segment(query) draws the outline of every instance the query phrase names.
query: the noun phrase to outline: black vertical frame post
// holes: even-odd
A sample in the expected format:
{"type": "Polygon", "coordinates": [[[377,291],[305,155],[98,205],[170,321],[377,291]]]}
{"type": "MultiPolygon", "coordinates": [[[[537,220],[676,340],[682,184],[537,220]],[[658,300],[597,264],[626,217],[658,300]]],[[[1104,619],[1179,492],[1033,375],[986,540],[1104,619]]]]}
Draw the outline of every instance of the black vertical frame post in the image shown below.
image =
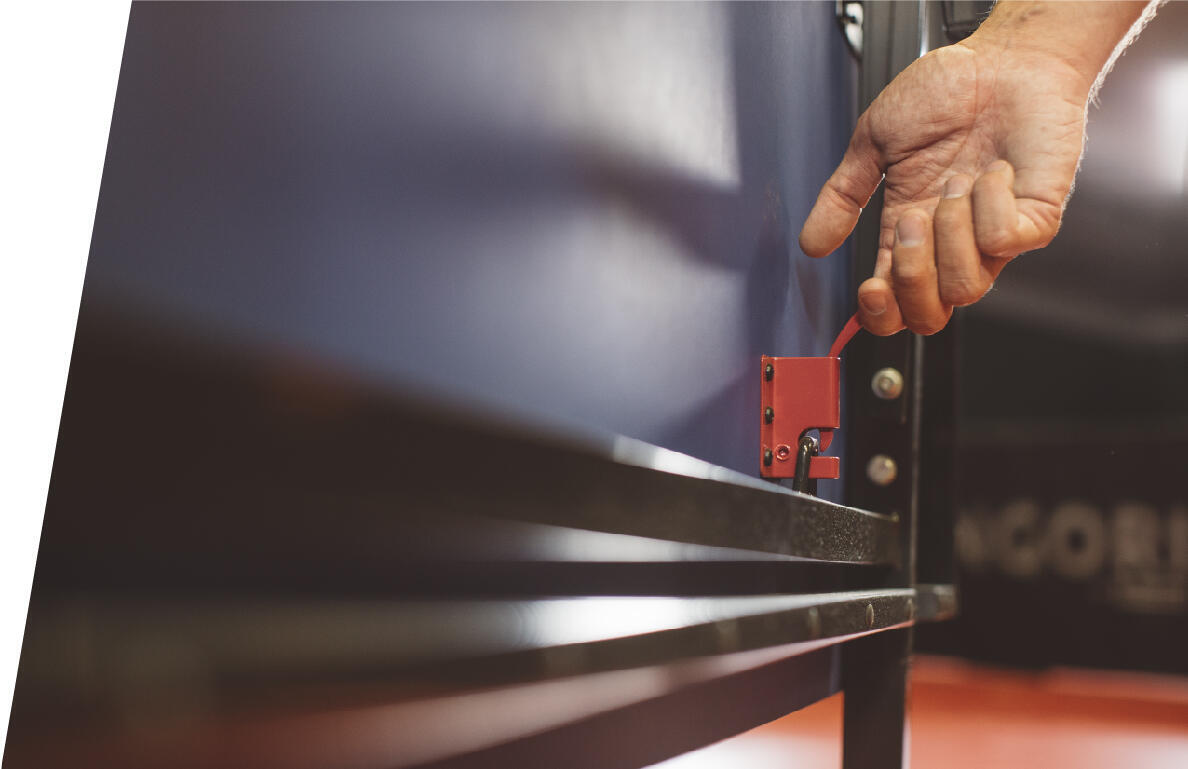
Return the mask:
{"type": "MultiPolygon", "coordinates": [[[[916,584],[917,513],[920,496],[919,457],[921,434],[920,423],[925,341],[905,331],[884,339],[860,333],[847,351],[845,371],[846,421],[851,427],[848,435],[846,503],[899,517],[901,562],[880,576],[885,587],[910,587],[916,584]],[[877,372],[890,368],[902,378],[902,390],[896,397],[880,397],[872,384],[877,372]],[[881,466],[880,472],[868,472],[872,462],[881,466]]],[[[911,627],[875,634],[849,643],[843,648],[842,681],[845,699],[843,761],[844,769],[897,769],[903,765],[906,752],[905,730],[908,704],[908,673],[912,644],[911,627]]],[[[859,107],[864,110],[892,78],[920,55],[926,42],[926,5],[922,2],[865,3],[862,62],[859,83],[859,107]]],[[[874,272],[882,208],[882,194],[875,195],[856,229],[852,277],[855,286],[874,272]]]]}
{"type": "Polygon", "coordinates": [[[844,698],[843,769],[898,769],[907,763],[906,719],[909,694],[908,678],[912,641],[911,627],[875,634],[843,646],[842,682],[844,698]]]}

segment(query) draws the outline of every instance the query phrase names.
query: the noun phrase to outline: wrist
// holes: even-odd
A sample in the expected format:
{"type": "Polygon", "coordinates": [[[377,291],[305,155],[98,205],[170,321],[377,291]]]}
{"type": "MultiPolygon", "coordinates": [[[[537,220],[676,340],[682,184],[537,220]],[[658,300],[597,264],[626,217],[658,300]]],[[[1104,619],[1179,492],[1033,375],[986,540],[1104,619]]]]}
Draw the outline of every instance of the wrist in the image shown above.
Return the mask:
{"type": "Polygon", "coordinates": [[[1119,45],[1126,37],[1147,6],[1146,0],[1133,2],[1000,2],[986,21],[962,44],[972,49],[981,57],[994,58],[1008,55],[1019,63],[1031,60],[1044,69],[1036,71],[1062,72],[1078,90],[1087,95],[1119,45]]]}

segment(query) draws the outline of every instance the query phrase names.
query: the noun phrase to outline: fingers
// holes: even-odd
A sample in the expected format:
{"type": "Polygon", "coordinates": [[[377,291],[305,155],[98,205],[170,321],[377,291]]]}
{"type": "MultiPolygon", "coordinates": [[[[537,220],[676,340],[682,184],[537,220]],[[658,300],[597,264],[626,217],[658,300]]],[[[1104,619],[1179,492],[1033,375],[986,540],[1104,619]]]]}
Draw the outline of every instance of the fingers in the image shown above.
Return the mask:
{"type": "Polygon", "coordinates": [[[1010,259],[1025,251],[1043,247],[1049,243],[1058,230],[1061,208],[1047,201],[1032,199],[1018,200],[1015,193],[1016,180],[1014,168],[1006,160],[998,160],[990,164],[974,184],[972,194],[973,217],[977,243],[982,253],[989,257],[1010,259]]]}
{"type": "Polygon", "coordinates": [[[986,254],[998,257],[1012,257],[1022,250],[1016,248],[1018,238],[1018,214],[1013,189],[1014,171],[1008,162],[1000,160],[993,162],[974,184],[972,201],[973,221],[977,243],[986,254]]]}
{"type": "Polygon", "coordinates": [[[892,251],[888,248],[878,252],[874,276],[863,283],[858,289],[859,321],[868,331],[879,336],[886,336],[896,333],[904,328],[903,319],[890,282],[892,251]]]}
{"type": "Polygon", "coordinates": [[[1006,160],[992,162],[976,180],[961,173],[948,179],[932,214],[916,207],[901,214],[893,229],[887,228],[882,232],[875,275],[859,287],[859,318],[865,328],[878,335],[890,335],[906,327],[924,336],[941,330],[951,317],[953,307],[971,304],[983,297],[1008,261],[1023,251],[1047,245],[1058,229],[1060,209],[1049,201],[1015,196],[1015,171],[1006,160]]]}
{"type": "Polygon", "coordinates": [[[892,229],[884,233],[876,264],[875,275],[861,285],[858,292],[859,318],[867,331],[882,336],[893,334],[905,327],[924,335],[936,333],[949,321],[953,306],[974,303],[989,289],[997,272],[991,273],[986,267],[976,241],[971,194],[974,182],[969,176],[957,175],[948,180],[932,218],[922,209],[911,209],[902,215],[892,229]]]}
{"type": "Polygon", "coordinates": [[[975,236],[972,201],[970,195],[974,182],[968,175],[955,175],[946,182],[934,216],[933,224],[938,278],[939,298],[942,303],[954,306],[964,306],[978,301],[989,289],[997,272],[991,275],[984,265],[975,236]]]}
{"type": "Polygon", "coordinates": [[[800,246],[805,253],[814,257],[823,257],[838,248],[853,229],[861,213],[881,181],[883,173],[880,155],[871,142],[865,118],[859,122],[842,162],[822,188],[800,234],[800,246]]]}
{"type": "Polygon", "coordinates": [[[905,325],[914,332],[924,335],[936,333],[945,326],[952,314],[952,307],[943,302],[939,293],[938,275],[933,228],[927,212],[919,209],[911,209],[903,214],[896,225],[895,244],[892,252],[891,283],[905,325]]]}

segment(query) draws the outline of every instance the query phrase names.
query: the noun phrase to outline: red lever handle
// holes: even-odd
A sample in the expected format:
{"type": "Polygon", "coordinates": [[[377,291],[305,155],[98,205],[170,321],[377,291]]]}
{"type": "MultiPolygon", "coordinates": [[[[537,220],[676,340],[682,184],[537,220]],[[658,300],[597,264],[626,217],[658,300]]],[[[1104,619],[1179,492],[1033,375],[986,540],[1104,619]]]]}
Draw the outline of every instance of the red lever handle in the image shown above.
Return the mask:
{"type": "MultiPolygon", "coordinates": [[[[807,429],[819,430],[821,453],[829,448],[835,430],[840,426],[840,352],[861,327],[856,314],[850,318],[836,338],[827,357],[779,357],[763,356],[761,361],[763,374],[761,393],[763,420],[760,431],[761,475],[765,477],[788,478],[795,476],[796,448],[801,436],[807,429]]],[[[813,478],[838,478],[840,473],[838,457],[819,455],[812,457],[808,477],[813,478]]]]}
{"type": "Polygon", "coordinates": [[[844,326],[833,343],[828,353],[828,357],[839,357],[842,350],[845,346],[861,328],[856,312],[844,326]]]}

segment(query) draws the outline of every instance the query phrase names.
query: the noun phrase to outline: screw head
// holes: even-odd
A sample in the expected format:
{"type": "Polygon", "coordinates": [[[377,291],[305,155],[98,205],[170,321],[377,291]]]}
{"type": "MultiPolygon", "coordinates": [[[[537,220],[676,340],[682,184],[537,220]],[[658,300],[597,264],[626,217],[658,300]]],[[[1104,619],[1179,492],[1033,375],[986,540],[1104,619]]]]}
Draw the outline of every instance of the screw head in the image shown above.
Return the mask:
{"type": "Polygon", "coordinates": [[[896,368],[888,367],[876,372],[872,378],[871,389],[878,398],[886,400],[894,400],[902,394],[904,383],[903,375],[896,368]]]}
{"type": "Polygon", "coordinates": [[[885,454],[878,454],[871,458],[867,466],[867,476],[870,481],[880,486],[886,486],[890,484],[896,479],[898,470],[896,461],[885,454]]]}
{"type": "Polygon", "coordinates": [[[763,464],[766,466],[771,466],[773,461],[773,452],[769,449],[763,449],[763,464]]]}
{"type": "Polygon", "coordinates": [[[868,603],[866,610],[866,621],[868,629],[874,627],[875,621],[875,613],[874,609],[873,604],[868,603]]]}
{"type": "Polygon", "coordinates": [[[774,376],[774,368],[773,364],[769,362],[765,365],[764,370],[764,376],[767,381],[771,381],[774,376]]]}
{"type": "Polygon", "coordinates": [[[764,408],[763,416],[765,424],[772,424],[774,419],[774,409],[769,406],[764,408]]]}
{"type": "Polygon", "coordinates": [[[776,447],[776,457],[781,461],[786,461],[791,455],[791,450],[789,446],[785,444],[782,444],[776,447]]]}

